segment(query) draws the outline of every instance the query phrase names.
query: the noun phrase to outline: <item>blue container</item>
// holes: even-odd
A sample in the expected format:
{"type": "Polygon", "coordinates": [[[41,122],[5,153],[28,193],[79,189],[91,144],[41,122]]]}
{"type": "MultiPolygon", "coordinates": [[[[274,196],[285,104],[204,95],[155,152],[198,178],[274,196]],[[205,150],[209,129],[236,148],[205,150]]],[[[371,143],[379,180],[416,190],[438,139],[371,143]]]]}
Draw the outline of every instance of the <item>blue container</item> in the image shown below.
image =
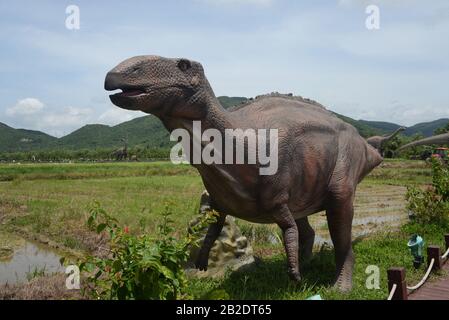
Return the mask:
{"type": "Polygon", "coordinates": [[[415,268],[419,268],[424,261],[423,253],[424,243],[425,243],[423,239],[423,238],[418,235],[413,235],[409,240],[407,244],[407,245],[411,252],[414,258],[414,264],[415,268]]]}

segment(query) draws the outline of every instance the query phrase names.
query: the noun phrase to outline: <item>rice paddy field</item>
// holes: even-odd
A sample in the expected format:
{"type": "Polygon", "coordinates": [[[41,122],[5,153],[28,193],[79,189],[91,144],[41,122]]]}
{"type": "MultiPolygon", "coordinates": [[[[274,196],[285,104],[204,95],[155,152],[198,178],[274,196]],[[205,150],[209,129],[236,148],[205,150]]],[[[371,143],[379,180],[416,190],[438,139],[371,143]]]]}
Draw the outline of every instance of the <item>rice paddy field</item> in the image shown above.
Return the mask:
{"type": "MultiPolygon", "coordinates": [[[[86,222],[93,202],[98,201],[105,210],[136,234],[154,232],[161,219],[161,214],[169,205],[179,236],[185,233],[189,222],[197,215],[200,196],[204,188],[200,177],[194,168],[186,165],[174,165],[168,162],[134,163],[109,163],[21,164],[0,164],[0,273],[2,263],[7,263],[24,244],[29,242],[45,246],[49,251],[57,250],[59,255],[77,257],[89,252],[95,254],[105,240],[87,229],[86,222]]],[[[315,253],[312,261],[302,267],[303,281],[298,287],[289,282],[285,268],[285,255],[282,244],[278,241],[272,241],[280,234],[276,225],[257,225],[238,220],[237,224],[253,246],[256,262],[251,268],[240,272],[227,272],[224,277],[213,279],[189,279],[189,294],[198,300],[219,295],[233,299],[303,299],[319,293],[325,299],[385,299],[387,295],[386,268],[393,266],[406,266],[409,271],[408,277],[411,281],[420,277],[422,270],[413,270],[411,257],[405,243],[411,234],[418,231],[425,237],[427,243],[443,244],[443,231],[408,225],[405,195],[409,185],[425,185],[431,182],[431,170],[424,161],[388,160],[377,168],[360,184],[356,195],[353,234],[356,265],[354,280],[354,290],[349,294],[338,293],[330,287],[334,271],[333,252],[324,213],[315,214],[310,218],[316,232],[315,253]],[[379,289],[367,289],[365,284],[367,276],[365,272],[368,265],[377,265],[380,269],[381,280],[379,289]]],[[[59,298],[79,298],[78,294],[70,295],[54,289],[61,281],[61,273],[40,272],[29,272],[27,279],[11,286],[0,282],[0,298],[35,298],[33,294],[46,298],[46,291],[61,292],[59,298]]]]}

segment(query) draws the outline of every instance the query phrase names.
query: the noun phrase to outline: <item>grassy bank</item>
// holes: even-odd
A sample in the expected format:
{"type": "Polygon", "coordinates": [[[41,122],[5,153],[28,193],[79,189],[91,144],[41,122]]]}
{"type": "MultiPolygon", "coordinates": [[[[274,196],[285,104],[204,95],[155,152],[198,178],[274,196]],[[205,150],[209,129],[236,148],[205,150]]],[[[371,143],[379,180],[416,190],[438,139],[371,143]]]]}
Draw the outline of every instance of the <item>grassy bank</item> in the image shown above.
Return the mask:
{"type": "Polygon", "coordinates": [[[179,165],[175,166],[168,162],[111,162],[107,163],[55,163],[33,164],[0,164],[0,181],[42,180],[59,180],[82,179],[125,177],[163,176],[182,175],[197,175],[196,171],[190,166],[186,165],[179,165]]]}
{"type": "Polygon", "coordinates": [[[71,249],[88,250],[95,245],[85,226],[89,207],[95,199],[99,201],[107,211],[136,232],[153,232],[160,212],[164,209],[165,203],[170,203],[175,217],[181,228],[186,227],[198,205],[198,198],[203,188],[199,177],[189,166],[174,166],[169,163],[126,164],[113,164],[39,165],[9,166],[0,168],[0,177],[6,175],[15,177],[12,180],[0,183],[0,219],[4,218],[6,227],[44,236],[71,249]]]}
{"type": "MultiPolygon", "coordinates": [[[[94,199],[99,201],[106,211],[135,233],[154,232],[166,203],[170,204],[179,234],[184,233],[188,223],[196,214],[199,204],[199,196],[204,188],[198,174],[189,166],[175,166],[167,162],[149,163],[58,164],[0,165],[0,228],[24,235],[34,235],[51,241],[64,248],[84,252],[93,252],[103,239],[99,239],[84,226],[88,216],[88,209],[94,199]]],[[[303,281],[299,287],[294,287],[288,280],[285,270],[285,255],[281,244],[272,244],[262,235],[278,231],[275,226],[255,226],[242,221],[238,221],[246,235],[252,234],[255,227],[261,235],[252,243],[258,262],[249,271],[229,273],[222,279],[191,279],[190,294],[196,298],[203,298],[224,296],[235,299],[302,299],[320,292],[326,299],[378,299],[387,297],[386,269],[393,265],[407,266],[409,281],[418,280],[423,271],[413,271],[411,258],[406,246],[406,241],[411,233],[418,231],[425,236],[427,243],[442,244],[443,231],[421,226],[419,230],[412,230],[408,227],[394,232],[388,221],[370,229],[375,233],[366,238],[357,237],[354,248],[357,259],[354,291],[348,295],[342,295],[328,288],[334,272],[332,248],[324,247],[317,251],[311,263],[303,267],[303,281]],[[376,265],[380,267],[381,285],[379,290],[367,290],[365,286],[366,277],[365,270],[368,265],[376,265]]],[[[392,204],[401,201],[405,186],[427,184],[431,181],[430,170],[425,163],[417,161],[387,161],[363,181],[358,191],[357,210],[360,220],[370,214],[376,216],[386,212],[389,216],[396,212],[405,217],[403,204],[397,206],[392,204]]],[[[324,218],[314,214],[316,231],[327,232],[324,218]]]]}
{"type": "MultiPolygon", "coordinates": [[[[407,268],[407,280],[410,285],[414,285],[421,279],[425,272],[424,265],[419,270],[415,270],[412,263],[413,259],[406,245],[411,234],[418,233],[423,236],[427,244],[435,244],[444,247],[444,233],[449,231],[449,229],[431,226],[413,225],[406,225],[400,231],[392,232],[378,232],[365,239],[354,242],[354,251],[356,258],[356,263],[354,273],[354,287],[351,293],[343,294],[331,288],[334,272],[333,249],[325,247],[315,253],[311,262],[302,268],[302,282],[297,286],[292,285],[286,274],[286,266],[285,255],[280,247],[268,254],[261,256],[256,265],[247,270],[240,272],[229,273],[222,279],[215,280],[207,279],[196,280],[192,279],[190,293],[196,298],[225,297],[233,299],[287,299],[302,300],[317,294],[321,295],[323,299],[355,299],[359,300],[376,299],[385,300],[388,295],[388,287],[386,272],[389,267],[398,266],[407,268]],[[380,275],[380,284],[379,289],[367,289],[366,282],[369,275],[366,273],[367,267],[373,265],[379,267],[380,275]]],[[[432,275],[433,279],[443,274],[432,275]]]]}

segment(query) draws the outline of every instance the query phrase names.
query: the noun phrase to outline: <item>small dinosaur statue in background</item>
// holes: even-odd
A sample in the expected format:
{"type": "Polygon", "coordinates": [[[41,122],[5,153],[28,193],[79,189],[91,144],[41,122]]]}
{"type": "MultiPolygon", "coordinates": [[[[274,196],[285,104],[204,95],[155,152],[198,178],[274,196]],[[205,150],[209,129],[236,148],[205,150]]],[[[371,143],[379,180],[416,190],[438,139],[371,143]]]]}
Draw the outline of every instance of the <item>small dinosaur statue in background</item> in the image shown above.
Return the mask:
{"type": "Polygon", "coordinates": [[[398,135],[398,134],[407,129],[404,127],[400,127],[392,133],[388,135],[378,136],[374,136],[367,139],[367,142],[372,146],[377,149],[380,154],[383,155],[386,143],[398,135]]]}
{"type": "Polygon", "coordinates": [[[116,161],[122,161],[127,159],[128,157],[128,153],[127,140],[123,139],[121,140],[124,142],[124,146],[123,147],[116,150],[111,154],[112,157],[116,159],[116,161]]]}
{"type": "Polygon", "coordinates": [[[315,234],[308,221],[309,215],[326,210],[329,229],[335,250],[336,268],[335,285],[343,291],[351,290],[354,260],[351,233],[354,209],[353,204],[357,184],[371,171],[383,161],[380,153],[363,139],[354,127],[344,122],[316,102],[304,98],[278,94],[261,96],[232,111],[225,110],[217,99],[205,75],[200,63],[186,59],[173,59],[154,56],[139,56],[124,61],[108,73],[105,80],[105,89],[123,91],[110,96],[111,101],[119,107],[130,110],[139,110],[157,116],[169,131],[180,128],[187,130],[192,140],[192,120],[201,121],[201,130],[216,129],[224,136],[225,129],[278,129],[278,171],[272,175],[259,175],[260,164],[192,164],[199,172],[210,197],[211,207],[220,213],[216,223],[210,225],[195,265],[201,270],[207,269],[209,253],[222,228],[227,214],[256,223],[276,223],[282,230],[288,265],[288,273],[292,280],[300,281],[298,251],[304,257],[311,256],[315,234]]]}

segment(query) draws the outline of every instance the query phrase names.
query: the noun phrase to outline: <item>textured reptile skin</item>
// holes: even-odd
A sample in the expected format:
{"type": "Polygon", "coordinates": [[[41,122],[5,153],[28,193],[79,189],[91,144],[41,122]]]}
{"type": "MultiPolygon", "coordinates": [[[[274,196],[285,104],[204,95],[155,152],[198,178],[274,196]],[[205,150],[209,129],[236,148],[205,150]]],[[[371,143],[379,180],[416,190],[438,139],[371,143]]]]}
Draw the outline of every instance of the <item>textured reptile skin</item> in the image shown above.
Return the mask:
{"type": "Polygon", "coordinates": [[[224,134],[224,129],[279,129],[278,170],[274,175],[260,176],[258,164],[192,164],[197,168],[210,195],[212,207],[221,214],[217,222],[210,226],[196,264],[199,269],[206,269],[210,249],[221,230],[227,214],[253,222],[264,223],[276,223],[283,231],[289,276],[295,281],[300,281],[298,256],[306,260],[311,254],[315,234],[307,220],[307,216],[326,209],[331,238],[334,243],[337,269],[335,284],[342,290],[350,290],[352,286],[352,276],[354,261],[352,250],[351,235],[354,196],[357,184],[374,168],[381,163],[382,158],[377,150],[361,137],[355,128],[339,119],[317,102],[308,99],[275,93],[261,96],[231,110],[225,110],[217,100],[200,63],[185,59],[172,59],[155,56],[141,56],[126,60],[109,72],[105,81],[105,90],[123,89],[126,94],[111,95],[111,102],[124,109],[137,110],[156,115],[169,131],[180,128],[192,131],[192,120],[201,120],[202,130],[213,128],[224,134]],[[303,251],[298,255],[299,247],[303,251]]]}

